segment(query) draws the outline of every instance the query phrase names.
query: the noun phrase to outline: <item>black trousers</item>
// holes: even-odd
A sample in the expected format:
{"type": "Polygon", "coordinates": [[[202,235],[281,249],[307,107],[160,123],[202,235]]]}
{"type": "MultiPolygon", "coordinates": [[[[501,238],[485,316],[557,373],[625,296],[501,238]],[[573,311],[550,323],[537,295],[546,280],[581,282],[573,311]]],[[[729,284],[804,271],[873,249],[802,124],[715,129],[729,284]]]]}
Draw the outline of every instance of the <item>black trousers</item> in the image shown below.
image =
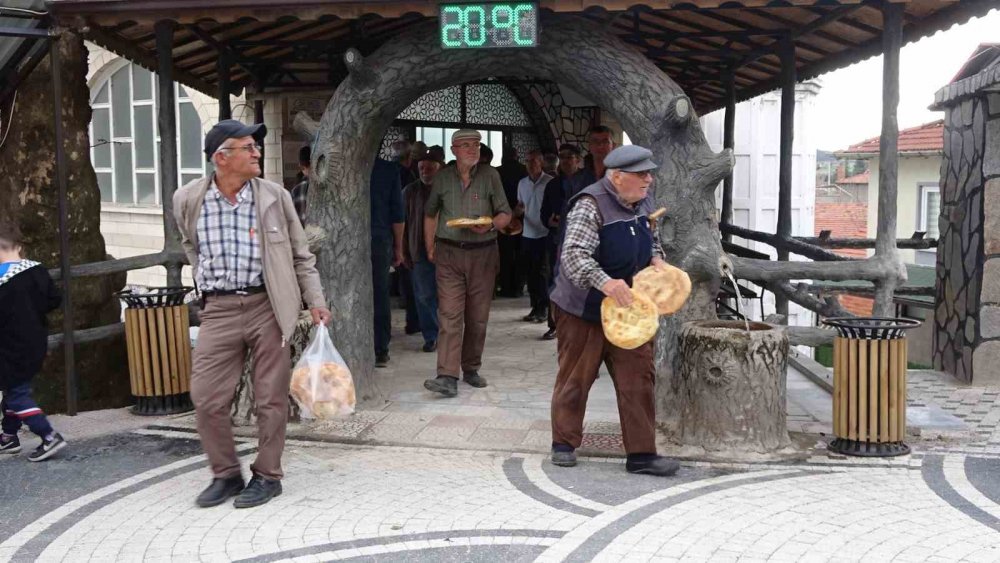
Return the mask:
{"type": "Polygon", "coordinates": [[[549,275],[548,244],[547,237],[533,239],[522,236],[522,255],[524,260],[532,313],[546,314],[549,306],[548,285],[549,275]]]}
{"type": "Polygon", "coordinates": [[[497,277],[497,284],[500,296],[509,297],[519,297],[523,294],[524,282],[523,268],[520,263],[521,235],[509,236],[500,234],[498,238],[499,258],[499,271],[497,277]]]}

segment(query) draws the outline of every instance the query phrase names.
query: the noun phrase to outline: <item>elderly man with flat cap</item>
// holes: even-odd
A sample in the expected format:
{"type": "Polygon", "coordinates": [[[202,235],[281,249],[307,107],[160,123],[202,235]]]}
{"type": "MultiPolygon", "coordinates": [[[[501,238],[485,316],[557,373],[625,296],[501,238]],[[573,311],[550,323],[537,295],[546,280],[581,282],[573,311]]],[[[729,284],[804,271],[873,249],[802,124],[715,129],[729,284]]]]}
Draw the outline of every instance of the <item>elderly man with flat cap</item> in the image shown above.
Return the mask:
{"type": "Polygon", "coordinates": [[[289,343],[304,301],[310,309],[314,324],[326,324],[330,318],[320,280],[290,193],[280,185],[260,178],[260,145],[267,131],[262,124],[247,126],[236,120],[224,120],[215,125],[205,137],[205,155],[216,167],[213,175],[190,182],[178,190],[173,197],[174,214],[182,237],[182,243],[203,299],[199,336],[193,357],[190,394],[196,410],[197,427],[214,479],[195,501],[201,507],[215,506],[236,495],[235,508],[258,506],[281,494],[281,457],[285,441],[291,364],[289,343]],[[250,482],[245,487],[230,421],[230,410],[248,348],[253,353],[253,382],[258,430],[258,451],[250,482]]]}
{"type": "Polygon", "coordinates": [[[424,388],[447,397],[456,397],[459,374],[468,385],[479,388],[487,387],[487,381],[480,373],[488,321],[498,267],[497,231],[506,227],[511,218],[511,211],[499,175],[488,163],[479,164],[481,134],[477,130],[463,129],[452,134],[452,148],[457,164],[443,169],[435,176],[432,190],[425,205],[424,237],[428,259],[435,264],[438,295],[439,332],[437,354],[437,377],[424,382],[424,388]],[[470,228],[454,228],[446,226],[448,221],[459,218],[477,218],[483,216],[492,217],[492,224],[470,228]]]}
{"type": "Polygon", "coordinates": [[[649,342],[632,351],[620,348],[607,341],[602,328],[600,306],[606,295],[625,307],[632,302],[630,287],[634,275],[647,266],[661,267],[666,265],[658,234],[646,218],[655,208],[650,190],[656,166],[650,150],[630,144],[611,151],[603,162],[607,169],[603,178],[585,188],[570,200],[558,275],[551,297],[556,325],[558,369],[551,405],[552,443],[552,464],[569,467],[576,464],[575,450],[581,445],[587,397],[602,362],[607,365],[615,387],[625,449],[627,454],[626,471],[668,477],[678,470],[677,462],[657,455],[655,441],[654,380],[655,376],[653,343],[649,342]]]}

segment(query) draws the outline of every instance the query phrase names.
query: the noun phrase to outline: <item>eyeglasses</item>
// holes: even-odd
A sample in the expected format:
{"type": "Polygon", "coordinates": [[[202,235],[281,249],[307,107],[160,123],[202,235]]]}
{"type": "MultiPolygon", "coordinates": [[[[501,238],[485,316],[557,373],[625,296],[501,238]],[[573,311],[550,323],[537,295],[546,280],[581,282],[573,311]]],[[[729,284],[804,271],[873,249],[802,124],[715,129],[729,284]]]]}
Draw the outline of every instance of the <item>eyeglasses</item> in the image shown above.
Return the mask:
{"type": "Polygon", "coordinates": [[[647,178],[652,179],[654,174],[650,171],[633,172],[629,171],[625,171],[626,173],[634,175],[643,178],[647,178]]]}
{"type": "Polygon", "coordinates": [[[254,151],[261,152],[263,148],[260,144],[248,144],[241,146],[221,147],[215,152],[219,152],[225,150],[244,150],[252,154],[254,151]]]}
{"type": "Polygon", "coordinates": [[[458,143],[452,145],[452,149],[458,149],[467,150],[475,148],[479,148],[480,144],[478,143],[458,143]]]}

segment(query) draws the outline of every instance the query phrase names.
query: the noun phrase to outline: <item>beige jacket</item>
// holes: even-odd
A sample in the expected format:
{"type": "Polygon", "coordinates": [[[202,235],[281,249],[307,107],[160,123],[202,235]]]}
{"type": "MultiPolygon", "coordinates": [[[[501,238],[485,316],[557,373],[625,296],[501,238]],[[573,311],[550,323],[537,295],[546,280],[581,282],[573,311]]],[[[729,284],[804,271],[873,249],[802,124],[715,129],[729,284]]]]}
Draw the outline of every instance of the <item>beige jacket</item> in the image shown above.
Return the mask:
{"type": "MultiPolygon", "coordinates": [[[[305,234],[294,208],[290,194],[278,184],[254,177],[251,182],[256,209],[257,225],[256,232],[262,234],[260,241],[264,280],[271,305],[283,335],[283,345],[291,339],[303,300],[309,308],[327,307],[318,272],[315,266],[316,258],[309,250],[305,234]]],[[[204,198],[211,183],[211,176],[190,182],[175,192],[173,199],[173,212],[181,234],[183,247],[190,264],[196,268],[198,263],[197,221],[201,214],[204,198]]]]}

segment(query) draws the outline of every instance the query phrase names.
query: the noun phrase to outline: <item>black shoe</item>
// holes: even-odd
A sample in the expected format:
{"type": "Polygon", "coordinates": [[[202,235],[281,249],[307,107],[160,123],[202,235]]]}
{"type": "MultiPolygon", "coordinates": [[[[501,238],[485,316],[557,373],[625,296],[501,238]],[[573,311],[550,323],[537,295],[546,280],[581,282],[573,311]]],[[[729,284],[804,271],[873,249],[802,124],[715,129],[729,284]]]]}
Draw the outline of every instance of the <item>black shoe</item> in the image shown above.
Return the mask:
{"type": "Polygon", "coordinates": [[[16,454],[21,452],[21,445],[17,435],[12,435],[6,440],[0,437],[0,454],[16,454]]]}
{"type": "Polygon", "coordinates": [[[375,367],[387,367],[389,362],[389,353],[383,354],[376,354],[375,367]]]}
{"type": "Polygon", "coordinates": [[[577,457],[575,451],[560,451],[552,450],[551,455],[551,461],[553,465],[564,467],[574,467],[577,463],[577,457]]]}
{"type": "Polygon", "coordinates": [[[66,442],[60,434],[54,433],[50,440],[43,440],[41,444],[37,447],[33,453],[28,456],[28,460],[34,462],[39,462],[48,459],[56,454],[60,450],[66,446],[66,442]]]}
{"type": "Polygon", "coordinates": [[[241,475],[238,474],[227,478],[214,478],[211,484],[197,497],[196,502],[197,505],[204,508],[216,506],[224,502],[230,497],[238,495],[244,488],[244,481],[241,475]]]}
{"type": "Polygon", "coordinates": [[[522,318],[522,321],[527,322],[536,322],[538,318],[538,316],[536,312],[532,311],[527,315],[522,318]]]}
{"type": "Polygon", "coordinates": [[[680,466],[677,461],[660,456],[642,461],[632,461],[630,460],[626,462],[626,468],[627,472],[635,474],[644,474],[658,476],[672,476],[677,472],[680,466]]]}
{"type": "Polygon", "coordinates": [[[422,330],[418,327],[414,328],[415,327],[409,327],[409,326],[404,329],[406,335],[411,335],[419,333],[422,330]]]}
{"type": "Polygon", "coordinates": [[[550,329],[540,338],[543,340],[552,340],[556,338],[556,330],[554,329],[550,329]]]}
{"type": "Polygon", "coordinates": [[[275,497],[281,495],[282,489],[280,480],[271,480],[255,475],[254,475],[246,487],[239,494],[233,503],[235,508],[246,508],[253,507],[265,504],[275,497]]]}
{"type": "Polygon", "coordinates": [[[480,388],[485,388],[488,384],[486,379],[478,374],[478,372],[472,371],[474,372],[463,373],[463,381],[469,385],[473,387],[480,388]]]}
{"type": "Polygon", "coordinates": [[[453,397],[457,396],[457,378],[446,376],[438,376],[437,378],[425,380],[424,385],[425,389],[434,392],[439,393],[447,397],[453,397]]]}
{"type": "Polygon", "coordinates": [[[437,341],[429,341],[424,344],[421,351],[428,353],[437,351],[437,341]]]}

